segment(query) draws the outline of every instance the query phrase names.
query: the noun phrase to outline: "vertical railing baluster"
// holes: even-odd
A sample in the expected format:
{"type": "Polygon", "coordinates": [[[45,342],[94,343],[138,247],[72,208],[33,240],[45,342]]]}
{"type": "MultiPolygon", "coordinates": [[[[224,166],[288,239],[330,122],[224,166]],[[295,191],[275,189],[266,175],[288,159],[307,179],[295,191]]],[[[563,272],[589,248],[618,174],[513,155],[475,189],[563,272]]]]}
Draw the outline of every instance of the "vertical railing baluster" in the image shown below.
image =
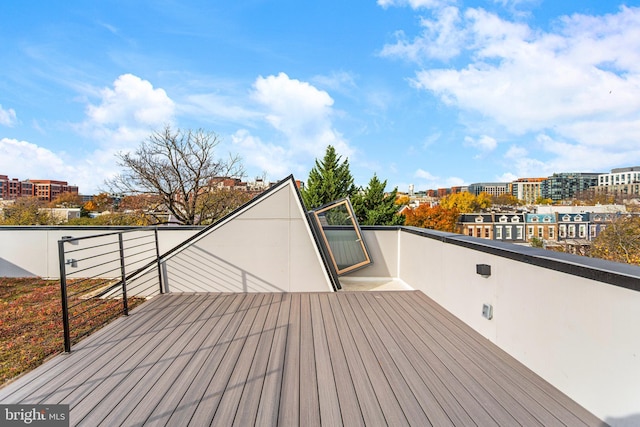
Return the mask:
{"type": "Polygon", "coordinates": [[[62,313],[64,344],[65,352],[70,353],[71,351],[71,344],[69,320],[68,300],[67,293],[66,271],[64,247],[64,241],[60,240],[58,243],[60,278],[61,293],[62,313]]]}
{"type": "Polygon", "coordinates": [[[158,278],[160,294],[164,294],[163,286],[162,273],[162,269],[159,249],[159,245],[158,232],[157,228],[158,227],[154,228],[155,243],[156,251],[156,258],[158,273],[158,278]]]}
{"type": "Polygon", "coordinates": [[[128,305],[126,287],[126,274],[125,267],[124,250],[123,237],[122,233],[118,233],[119,243],[120,258],[121,276],[122,285],[123,303],[123,312],[125,316],[128,316],[128,305]]]}

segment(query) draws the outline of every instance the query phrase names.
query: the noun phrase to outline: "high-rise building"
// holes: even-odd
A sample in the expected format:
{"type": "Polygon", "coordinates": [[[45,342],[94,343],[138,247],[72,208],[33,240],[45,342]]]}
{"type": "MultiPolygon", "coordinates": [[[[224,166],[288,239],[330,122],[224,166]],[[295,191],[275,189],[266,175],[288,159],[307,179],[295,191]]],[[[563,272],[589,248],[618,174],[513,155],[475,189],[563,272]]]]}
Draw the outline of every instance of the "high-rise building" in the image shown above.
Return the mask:
{"type": "Polygon", "coordinates": [[[555,173],[551,176],[541,182],[541,192],[542,197],[550,199],[554,202],[558,202],[562,200],[573,198],[577,193],[590,189],[590,187],[597,186],[599,177],[602,173],[555,173]]]}
{"type": "Polygon", "coordinates": [[[46,180],[35,180],[31,179],[27,181],[33,185],[33,195],[37,197],[41,200],[50,202],[56,198],[61,194],[66,193],[71,193],[78,194],[78,186],[70,186],[66,181],[46,180]]]}
{"type": "Polygon", "coordinates": [[[538,198],[542,196],[541,187],[541,183],[548,178],[521,178],[512,182],[512,195],[527,204],[534,204],[538,198]]]}

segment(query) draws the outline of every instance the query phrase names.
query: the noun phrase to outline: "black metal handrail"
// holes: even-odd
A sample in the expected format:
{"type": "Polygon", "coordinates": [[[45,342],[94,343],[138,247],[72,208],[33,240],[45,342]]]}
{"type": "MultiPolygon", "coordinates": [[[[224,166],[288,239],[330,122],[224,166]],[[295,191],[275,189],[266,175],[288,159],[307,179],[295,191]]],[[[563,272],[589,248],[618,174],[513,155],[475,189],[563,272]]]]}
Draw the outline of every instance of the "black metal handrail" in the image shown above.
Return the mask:
{"type": "Polygon", "coordinates": [[[157,227],[145,227],[81,237],[64,237],[58,241],[64,344],[65,351],[70,353],[72,344],[114,318],[123,315],[128,315],[131,308],[148,298],[163,292],[161,262],[160,258],[157,227]],[[153,277],[144,279],[149,274],[153,277]]]}

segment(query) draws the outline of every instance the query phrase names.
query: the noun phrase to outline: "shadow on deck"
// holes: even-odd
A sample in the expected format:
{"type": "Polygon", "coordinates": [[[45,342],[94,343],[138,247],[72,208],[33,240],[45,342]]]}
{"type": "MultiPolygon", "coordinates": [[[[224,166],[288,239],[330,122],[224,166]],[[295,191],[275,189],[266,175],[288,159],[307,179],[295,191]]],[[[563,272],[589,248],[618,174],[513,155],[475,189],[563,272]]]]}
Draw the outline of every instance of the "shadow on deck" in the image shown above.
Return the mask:
{"type": "Polygon", "coordinates": [[[0,403],[69,403],[72,425],[240,425],[337,425],[502,426],[604,425],[601,421],[444,310],[419,291],[388,291],[382,292],[210,294],[167,294],[156,297],[77,345],[71,354],[60,355],[0,390],[0,403]]]}

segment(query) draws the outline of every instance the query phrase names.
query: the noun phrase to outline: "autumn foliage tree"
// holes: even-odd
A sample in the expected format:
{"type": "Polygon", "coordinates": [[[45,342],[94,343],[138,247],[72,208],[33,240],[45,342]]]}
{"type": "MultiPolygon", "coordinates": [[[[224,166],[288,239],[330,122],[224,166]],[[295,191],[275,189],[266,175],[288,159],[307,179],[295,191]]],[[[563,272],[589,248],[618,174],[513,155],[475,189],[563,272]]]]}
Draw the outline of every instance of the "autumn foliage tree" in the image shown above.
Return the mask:
{"type": "Polygon", "coordinates": [[[504,193],[498,196],[492,196],[491,201],[492,205],[494,205],[514,207],[522,204],[513,194],[504,193]]]}
{"type": "Polygon", "coordinates": [[[8,205],[3,208],[3,214],[0,223],[4,225],[48,225],[52,224],[53,220],[47,209],[43,209],[44,206],[42,201],[35,197],[19,197],[12,205],[8,205]]]}
{"type": "Polygon", "coordinates": [[[395,204],[399,206],[409,205],[409,204],[411,200],[409,196],[404,194],[396,197],[395,204]]]}
{"type": "Polygon", "coordinates": [[[49,205],[50,207],[55,208],[59,207],[66,208],[80,207],[83,205],[81,197],[76,193],[65,192],[57,196],[49,205]]]}
{"type": "Polygon", "coordinates": [[[608,224],[606,229],[599,233],[592,244],[590,256],[618,262],[640,265],[640,216],[623,216],[608,224]]]}
{"type": "Polygon", "coordinates": [[[492,200],[490,195],[484,192],[476,196],[468,192],[461,192],[446,196],[441,199],[439,204],[442,208],[450,210],[455,210],[460,213],[468,213],[479,212],[488,208],[491,207],[492,200]]]}
{"type": "Polygon", "coordinates": [[[415,208],[405,211],[405,225],[450,232],[457,232],[458,228],[457,224],[460,213],[456,208],[448,208],[438,205],[432,207],[426,204],[423,204],[415,208]]]}

